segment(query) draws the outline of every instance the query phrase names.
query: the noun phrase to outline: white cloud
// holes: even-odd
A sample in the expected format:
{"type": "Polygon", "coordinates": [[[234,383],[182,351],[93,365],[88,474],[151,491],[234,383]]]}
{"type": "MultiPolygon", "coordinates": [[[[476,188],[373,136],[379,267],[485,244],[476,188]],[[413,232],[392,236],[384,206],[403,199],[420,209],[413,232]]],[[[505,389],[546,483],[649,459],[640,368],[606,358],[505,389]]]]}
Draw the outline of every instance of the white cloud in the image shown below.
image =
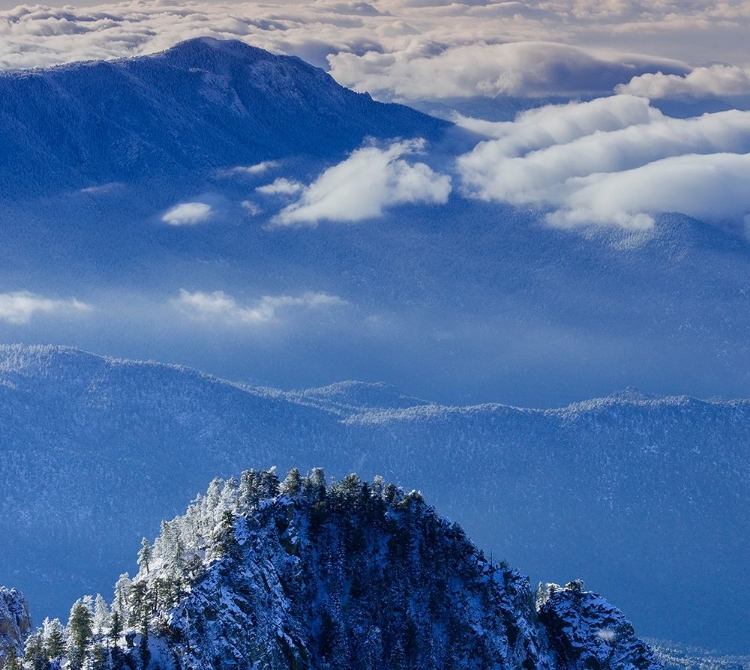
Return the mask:
{"type": "MultiPolygon", "coordinates": [[[[615,86],[655,67],[655,59],[617,54],[599,54],[573,46],[543,42],[530,42],[491,44],[481,43],[453,46],[437,53],[406,50],[395,53],[368,53],[362,56],[345,53],[330,56],[331,73],[341,83],[361,91],[368,91],[379,98],[403,100],[454,98],[481,96],[494,97],[501,95],[536,97],[598,95],[610,93],[615,86]]],[[[685,72],[687,68],[677,63],[661,63],[662,68],[669,67],[671,71],[685,72]]]]}
{"type": "Polygon", "coordinates": [[[162,216],[161,220],[166,223],[173,226],[191,225],[195,225],[206,222],[212,217],[213,213],[212,207],[209,204],[201,202],[191,202],[179,204],[170,209],[162,216]]]}
{"type": "Polygon", "coordinates": [[[484,124],[484,130],[496,138],[483,142],[457,161],[466,194],[477,198],[549,208],[548,221],[559,224],[602,223],[634,227],[650,226],[656,213],[676,211],[709,221],[740,220],[750,211],[750,200],[741,193],[742,180],[750,177],[746,171],[750,149],[750,112],[729,111],[688,119],[670,119],[651,107],[645,99],[628,96],[616,96],[591,102],[549,107],[520,115],[514,123],[484,124]]]}
{"type": "Polygon", "coordinates": [[[276,168],[280,165],[280,161],[264,161],[257,164],[246,166],[238,166],[231,168],[218,171],[218,176],[225,176],[244,175],[253,176],[263,174],[270,170],[276,168]]]}
{"type": "Polygon", "coordinates": [[[644,228],[653,225],[653,215],[666,212],[679,212],[704,221],[713,222],[731,221],[744,222],[750,211],[750,154],[724,154],[686,155],[662,159],[634,169],[616,173],[592,175],[575,181],[573,191],[567,199],[565,207],[550,215],[549,222],[564,225],[576,225],[584,223],[607,223],[633,228],[644,228]]]}
{"type": "Polygon", "coordinates": [[[230,324],[245,325],[258,325],[278,320],[280,313],[291,310],[317,310],[329,307],[343,305],[347,303],[337,296],[324,293],[307,292],[299,296],[282,295],[278,296],[264,296],[252,305],[245,305],[220,290],[210,293],[201,291],[191,292],[181,289],[178,297],[172,302],[175,306],[190,317],[211,322],[219,321],[230,324]]]}
{"type": "Polygon", "coordinates": [[[119,182],[111,182],[105,184],[83,188],[79,190],[80,193],[85,194],[96,195],[109,193],[123,189],[125,185],[119,182]]]}
{"type": "Polygon", "coordinates": [[[621,93],[629,93],[654,99],[669,98],[689,98],[700,99],[713,97],[726,98],[750,95],[750,68],[716,64],[708,67],[699,67],[684,75],[666,74],[661,72],[644,74],[633,78],[629,83],[619,85],[616,90],[621,93]]]}
{"type": "Polygon", "coordinates": [[[414,140],[394,143],[384,150],[373,146],[356,150],[344,161],[328,169],[303,191],[298,200],[285,208],[274,219],[275,225],[315,225],[322,220],[353,222],[382,216],[384,208],[404,203],[422,203],[445,204],[452,189],[450,176],[437,173],[424,163],[410,163],[403,157],[423,151],[425,145],[424,141],[414,140]]]}
{"type": "Polygon", "coordinates": [[[298,193],[303,190],[303,186],[300,182],[283,178],[277,178],[274,182],[256,188],[255,190],[260,193],[266,195],[293,195],[298,193]]]}
{"type": "Polygon", "coordinates": [[[307,3],[199,2],[179,3],[173,0],[135,2],[79,7],[18,6],[0,13],[0,68],[36,67],[74,61],[139,55],[161,51],[185,39],[201,36],[238,39],[273,52],[293,54],[324,67],[330,55],[332,72],[348,85],[376,90],[384,96],[475,95],[503,92],[538,95],[564,91],[605,90],[647,72],[681,73],[684,66],[665,62],[665,58],[699,63],[719,60],[740,65],[747,64],[746,40],[750,21],[750,0],[667,0],[649,4],[638,0],[548,0],[543,3],[502,2],[498,3],[389,0],[347,4],[334,0],[307,3]],[[424,74],[436,90],[425,90],[424,74]]]}
{"type": "Polygon", "coordinates": [[[90,306],[74,298],[65,300],[47,298],[27,291],[0,293],[0,320],[16,325],[27,324],[37,314],[51,314],[63,316],[78,314],[92,310],[90,306]]]}
{"type": "Polygon", "coordinates": [[[241,202],[241,205],[246,212],[251,216],[256,216],[260,215],[263,211],[261,207],[256,203],[250,200],[245,200],[241,202]]]}

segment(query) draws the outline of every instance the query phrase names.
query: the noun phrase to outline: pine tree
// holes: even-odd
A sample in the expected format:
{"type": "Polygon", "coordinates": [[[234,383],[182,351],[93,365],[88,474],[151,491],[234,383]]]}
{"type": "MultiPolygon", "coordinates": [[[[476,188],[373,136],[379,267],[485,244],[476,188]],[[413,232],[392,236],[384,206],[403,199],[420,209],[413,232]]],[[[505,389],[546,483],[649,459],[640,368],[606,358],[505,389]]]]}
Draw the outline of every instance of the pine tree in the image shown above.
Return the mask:
{"type": "Polygon", "coordinates": [[[80,670],[84,666],[88,653],[88,646],[92,638],[93,632],[93,615],[90,607],[85,600],[79,599],[73,606],[71,610],[68,626],[70,651],[69,649],[70,665],[73,670],[80,670]]]}
{"type": "Polygon", "coordinates": [[[288,473],[284,481],[281,486],[281,492],[290,496],[296,496],[300,491],[302,487],[302,480],[299,469],[293,467],[288,473]]]}
{"type": "Polygon", "coordinates": [[[96,644],[93,648],[91,655],[91,664],[90,666],[91,670],[107,670],[110,666],[107,650],[100,644],[96,644]]]}
{"type": "Polygon", "coordinates": [[[141,670],[147,670],[150,662],[151,656],[149,645],[149,617],[145,613],[141,622],[141,637],[139,647],[139,654],[141,665],[141,670]]]}
{"type": "Polygon", "coordinates": [[[141,543],[141,548],[139,552],[137,561],[140,568],[145,571],[148,576],[149,572],[149,566],[153,553],[152,548],[147,538],[143,536],[141,543]]]}
{"type": "Polygon", "coordinates": [[[20,661],[19,661],[15,647],[11,645],[6,651],[4,662],[4,670],[24,670],[20,661]]]}
{"type": "Polygon", "coordinates": [[[122,624],[127,621],[130,605],[130,599],[132,588],[132,581],[129,577],[128,573],[122,573],[115,585],[115,596],[112,608],[113,612],[118,612],[122,624]]]}
{"type": "Polygon", "coordinates": [[[64,629],[59,619],[54,619],[50,620],[46,618],[43,623],[43,637],[46,657],[51,661],[59,659],[63,656],[65,649],[64,629]]]}
{"type": "Polygon", "coordinates": [[[27,638],[24,651],[24,662],[33,670],[45,670],[47,663],[44,646],[44,637],[42,629],[39,629],[27,638]]]}
{"type": "Polygon", "coordinates": [[[144,614],[148,612],[149,607],[148,600],[148,585],[143,581],[137,581],[132,584],[130,591],[130,596],[129,600],[130,604],[129,618],[128,621],[130,626],[134,627],[138,626],[144,614]]]}
{"type": "Polygon", "coordinates": [[[114,670],[119,670],[123,667],[124,655],[119,646],[119,640],[123,630],[123,622],[120,614],[116,609],[112,613],[109,635],[111,650],[111,663],[114,670]]]}
{"type": "Polygon", "coordinates": [[[94,620],[93,624],[94,628],[94,632],[98,635],[103,635],[107,633],[111,624],[111,614],[108,606],[101,594],[97,594],[94,604],[94,620]]]}
{"type": "Polygon", "coordinates": [[[235,517],[232,511],[226,510],[222,515],[221,521],[216,530],[212,546],[212,556],[218,559],[226,557],[231,557],[236,558],[239,553],[239,546],[235,534],[235,517]]]}

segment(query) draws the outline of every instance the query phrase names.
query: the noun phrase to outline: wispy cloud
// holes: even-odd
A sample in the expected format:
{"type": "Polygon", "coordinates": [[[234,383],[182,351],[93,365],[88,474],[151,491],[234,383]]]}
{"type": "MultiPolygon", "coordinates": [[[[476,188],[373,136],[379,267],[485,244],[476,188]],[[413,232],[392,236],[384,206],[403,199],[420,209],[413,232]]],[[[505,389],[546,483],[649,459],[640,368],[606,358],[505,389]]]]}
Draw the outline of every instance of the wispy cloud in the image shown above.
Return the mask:
{"type": "Polygon", "coordinates": [[[181,288],[179,296],[172,302],[179,310],[193,318],[211,322],[220,322],[239,325],[258,325],[279,320],[281,314],[294,310],[316,310],[347,304],[344,300],[337,296],[318,292],[307,292],[299,296],[284,295],[272,296],[263,296],[253,304],[242,304],[233,297],[221,291],[209,292],[190,292],[181,288]]]}
{"type": "Polygon", "coordinates": [[[119,182],[111,182],[109,183],[93,186],[80,189],[79,193],[95,195],[111,193],[125,188],[125,185],[119,182]]]}
{"type": "Polygon", "coordinates": [[[515,122],[480,126],[492,139],[479,144],[473,151],[457,160],[465,192],[472,197],[549,208],[548,222],[562,224],[599,223],[641,227],[652,225],[654,213],[675,211],[710,221],[742,218],[750,212],[750,196],[744,195],[741,184],[750,177],[750,112],[733,111],[686,119],[669,118],[652,108],[647,100],[630,96],[615,96],[590,102],[547,107],[520,115],[515,122]]]}
{"type": "Polygon", "coordinates": [[[209,221],[213,214],[213,209],[209,204],[201,202],[190,202],[176,205],[167,211],[161,218],[162,221],[172,226],[195,225],[209,221]]]}
{"type": "Polygon", "coordinates": [[[424,163],[408,161],[403,157],[420,153],[425,148],[425,141],[416,140],[395,143],[384,149],[372,146],[360,149],[352,153],[347,159],[323,172],[317,179],[303,190],[298,200],[284,208],[273,220],[276,225],[287,226],[302,225],[315,226],[322,220],[354,222],[382,216],[384,208],[407,203],[445,204],[452,189],[450,176],[437,173],[424,163]]]}
{"type": "Polygon", "coordinates": [[[15,325],[21,325],[29,323],[36,314],[43,314],[68,316],[90,311],[92,307],[74,298],[65,300],[48,298],[26,291],[0,293],[0,320],[15,325]]]}
{"type": "Polygon", "coordinates": [[[217,171],[218,176],[233,176],[238,175],[243,176],[254,176],[261,175],[280,166],[280,161],[264,161],[257,164],[246,166],[238,166],[217,171]]]}

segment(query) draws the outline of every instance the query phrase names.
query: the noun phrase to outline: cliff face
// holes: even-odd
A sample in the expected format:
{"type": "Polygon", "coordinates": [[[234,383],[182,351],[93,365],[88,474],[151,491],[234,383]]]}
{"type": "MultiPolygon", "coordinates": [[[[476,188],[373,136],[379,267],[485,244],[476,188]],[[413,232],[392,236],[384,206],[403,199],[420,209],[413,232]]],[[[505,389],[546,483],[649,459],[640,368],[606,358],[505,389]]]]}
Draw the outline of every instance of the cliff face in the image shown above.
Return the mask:
{"type": "Polygon", "coordinates": [[[16,590],[0,587],[0,669],[4,664],[4,659],[10,649],[17,655],[23,654],[24,640],[31,631],[32,623],[27,602],[23,594],[16,590]]]}

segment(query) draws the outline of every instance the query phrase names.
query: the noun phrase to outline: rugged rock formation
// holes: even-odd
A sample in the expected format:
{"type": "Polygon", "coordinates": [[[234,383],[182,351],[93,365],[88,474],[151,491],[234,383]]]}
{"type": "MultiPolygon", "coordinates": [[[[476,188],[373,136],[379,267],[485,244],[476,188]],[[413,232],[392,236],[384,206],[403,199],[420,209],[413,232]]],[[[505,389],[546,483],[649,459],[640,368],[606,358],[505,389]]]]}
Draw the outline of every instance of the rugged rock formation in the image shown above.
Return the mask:
{"type": "Polygon", "coordinates": [[[23,594],[15,589],[10,589],[0,586],[0,669],[4,664],[4,659],[10,651],[17,656],[23,655],[24,642],[32,627],[32,623],[27,602],[23,594]]]}

